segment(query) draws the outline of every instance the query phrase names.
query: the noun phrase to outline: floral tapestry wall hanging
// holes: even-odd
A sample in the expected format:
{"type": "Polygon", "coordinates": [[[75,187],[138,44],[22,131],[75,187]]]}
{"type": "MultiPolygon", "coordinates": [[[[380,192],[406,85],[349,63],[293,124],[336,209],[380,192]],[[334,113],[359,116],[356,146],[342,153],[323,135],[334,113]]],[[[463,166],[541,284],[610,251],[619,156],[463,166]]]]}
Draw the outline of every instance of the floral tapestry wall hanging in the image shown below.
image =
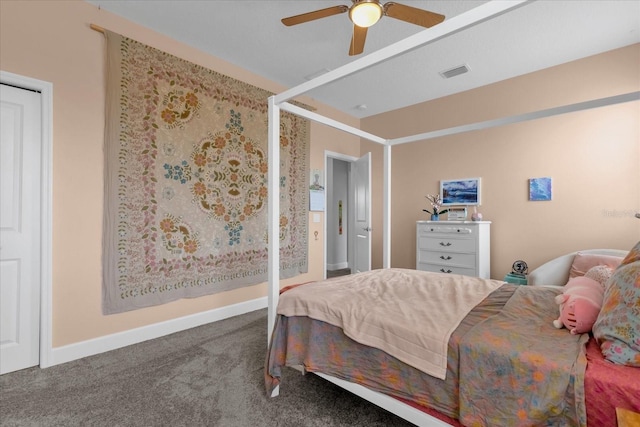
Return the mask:
{"type": "MultiPolygon", "coordinates": [[[[103,233],[103,313],[109,314],[160,304],[186,297],[196,297],[260,283],[267,280],[267,100],[271,93],[168,54],[107,30],[107,97],[105,143],[105,208],[103,233]]],[[[307,272],[309,121],[290,114],[281,114],[280,179],[281,200],[280,235],[281,278],[290,277],[307,272]]]]}

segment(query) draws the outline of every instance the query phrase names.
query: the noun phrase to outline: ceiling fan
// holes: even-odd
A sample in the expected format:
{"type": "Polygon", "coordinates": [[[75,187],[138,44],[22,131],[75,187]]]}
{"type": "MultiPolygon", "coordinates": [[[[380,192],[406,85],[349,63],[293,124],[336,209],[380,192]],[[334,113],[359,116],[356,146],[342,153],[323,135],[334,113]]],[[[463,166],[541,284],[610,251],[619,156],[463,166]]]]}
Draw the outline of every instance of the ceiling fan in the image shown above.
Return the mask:
{"type": "Polygon", "coordinates": [[[445,19],[444,15],[392,2],[388,2],[382,5],[379,0],[352,0],[352,6],[339,5],[281,19],[284,25],[291,26],[347,12],[354,25],[352,39],[350,44],[349,55],[357,55],[363,52],[368,27],[372,26],[383,16],[387,16],[427,28],[440,23],[445,19]]]}

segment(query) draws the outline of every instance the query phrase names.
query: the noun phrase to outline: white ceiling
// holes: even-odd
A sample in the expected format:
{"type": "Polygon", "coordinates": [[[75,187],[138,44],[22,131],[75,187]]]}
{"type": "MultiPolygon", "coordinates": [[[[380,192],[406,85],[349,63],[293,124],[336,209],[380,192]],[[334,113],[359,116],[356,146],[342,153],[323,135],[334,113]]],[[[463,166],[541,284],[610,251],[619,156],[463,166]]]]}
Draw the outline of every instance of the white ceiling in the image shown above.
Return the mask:
{"type": "MultiPolygon", "coordinates": [[[[490,20],[313,91],[307,95],[356,117],[361,118],[474,88],[624,46],[640,42],[640,0],[536,0],[490,20]],[[449,79],[443,79],[438,72],[467,64],[471,72],[449,79]],[[356,108],[366,104],[366,109],[356,108]]],[[[418,26],[387,17],[369,29],[364,54],[353,57],[347,56],[352,27],[346,13],[286,28],[281,22],[281,18],[341,4],[350,5],[351,1],[198,0],[86,0],[90,3],[213,55],[288,87],[296,86],[321,73],[338,67],[425,29],[418,26]]],[[[443,14],[450,18],[482,4],[484,0],[398,0],[403,4],[443,14]]]]}

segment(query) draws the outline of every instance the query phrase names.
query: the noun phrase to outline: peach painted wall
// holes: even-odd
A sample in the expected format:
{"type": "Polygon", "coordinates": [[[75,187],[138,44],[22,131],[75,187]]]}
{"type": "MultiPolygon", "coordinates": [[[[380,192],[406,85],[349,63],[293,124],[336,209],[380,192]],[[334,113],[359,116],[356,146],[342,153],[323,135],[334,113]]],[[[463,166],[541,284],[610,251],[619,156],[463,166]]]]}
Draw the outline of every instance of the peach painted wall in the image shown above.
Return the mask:
{"type": "MultiPolygon", "coordinates": [[[[630,249],[640,238],[640,221],[632,216],[640,210],[640,101],[628,103],[396,146],[392,150],[392,267],[415,268],[415,221],[428,219],[421,210],[428,207],[425,195],[438,193],[440,179],[482,177],[482,211],[485,219],[491,221],[491,274],[493,278],[502,279],[516,259],[524,259],[531,269],[552,258],[568,252],[588,248],[607,248],[630,249]],[[553,201],[528,202],[528,178],[553,177],[553,201]]],[[[386,138],[400,137],[627,93],[640,90],[640,45],[638,44],[447,97],[361,120],[362,129],[386,138]]],[[[374,268],[382,265],[380,223],[379,215],[374,223],[374,268]]],[[[363,151],[374,152],[374,171],[382,169],[382,151],[372,143],[363,143],[363,151]]],[[[374,213],[381,207],[381,172],[374,180],[374,213]]]]}
{"type": "MultiPolygon", "coordinates": [[[[90,29],[89,24],[93,23],[185,59],[273,92],[285,90],[281,86],[174,40],[81,1],[4,1],[0,1],[0,68],[5,71],[53,83],[53,346],[58,347],[265,296],[268,288],[263,284],[196,299],[186,299],[163,305],[105,317],[101,312],[101,244],[103,195],[103,132],[105,89],[105,44],[103,35],[90,29]]],[[[311,129],[311,168],[324,169],[324,149],[355,156],[359,154],[359,139],[313,122],[311,129]]],[[[314,223],[309,219],[311,237],[316,230],[321,235],[318,240],[309,238],[309,273],[283,282],[283,284],[321,279],[323,275],[323,240],[321,223],[314,223]]],[[[317,108],[318,112],[357,127],[360,123],[357,119],[327,108],[309,99],[300,99],[317,108]]]]}

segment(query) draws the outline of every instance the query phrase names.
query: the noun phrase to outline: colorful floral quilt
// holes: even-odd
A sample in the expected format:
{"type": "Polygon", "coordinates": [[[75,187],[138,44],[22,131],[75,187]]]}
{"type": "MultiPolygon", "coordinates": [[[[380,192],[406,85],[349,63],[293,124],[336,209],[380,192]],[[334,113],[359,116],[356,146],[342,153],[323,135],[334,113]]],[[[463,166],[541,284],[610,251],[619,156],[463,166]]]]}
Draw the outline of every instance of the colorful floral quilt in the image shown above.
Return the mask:
{"type": "Polygon", "coordinates": [[[302,365],[309,372],[320,372],[360,384],[377,391],[434,409],[469,426],[523,426],[538,425],[561,426],[586,426],[583,380],[586,365],[585,348],[588,335],[572,335],[566,330],[556,330],[551,322],[557,314],[557,306],[553,300],[560,291],[556,289],[505,284],[471,311],[452,335],[448,347],[447,380],[434,378],[393,358],[381,350],[359,344],[344,335],[340,329],[323,322],[303,317],[278,317],[268,353],[265,376],[267,392],[279,385],[282,366],[302,365]]]}
{"type": "Polygon", "coordinates": [[[584,375],[586,367],[586,345],[588,334],[572,335],[566,330],[555,329],[550,322],[557,314],[557,305],[552,301],[558,290],[523,286],[518,288],[500,313],[477,325],[462,341],[459,348],[460,370],[460,419],[463,425],[504,426],[586,426],[586,413],[584,393],[584,375]]]}

